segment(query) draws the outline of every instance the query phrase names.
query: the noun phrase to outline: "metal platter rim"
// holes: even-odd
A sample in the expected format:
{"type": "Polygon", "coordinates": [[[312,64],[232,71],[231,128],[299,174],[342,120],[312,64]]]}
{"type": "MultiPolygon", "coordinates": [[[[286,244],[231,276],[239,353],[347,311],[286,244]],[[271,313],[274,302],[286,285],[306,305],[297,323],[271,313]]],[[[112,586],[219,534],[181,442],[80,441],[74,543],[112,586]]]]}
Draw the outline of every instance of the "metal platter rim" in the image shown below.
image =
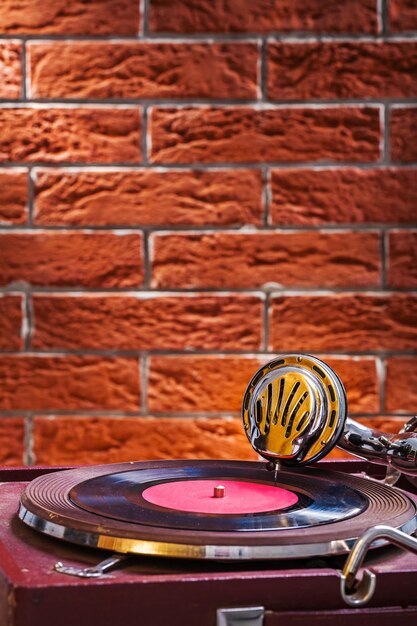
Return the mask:
{"type": "MultiPolygon", "coordinates": [[[[167,558],[177,558],[211,560],[264,560],[306,558],[314,556],[333,556],[348,553],[358,538],[338,539],[320,543],[309,543],[285,545],[277,544],[254,546],[204,544],[200,545],[183,543],[176,543],[119,537],[115,535],[103,535],[97,532],[74,530],[52,521],[43,519],[30,511],[21,503],[17,514],[21,520],[32,528],[52,537],[83,546],[98,548],[121,553],[127,553],[145,556],[157,556],[167,558]]],[[[417,527],[417,517],[414,517],[396,528],[408,534],[413,533],[417,527]]],[[[372,548],[381,547],[388,544],[389,540],[381,539],[374,542],[372,548]]]]}

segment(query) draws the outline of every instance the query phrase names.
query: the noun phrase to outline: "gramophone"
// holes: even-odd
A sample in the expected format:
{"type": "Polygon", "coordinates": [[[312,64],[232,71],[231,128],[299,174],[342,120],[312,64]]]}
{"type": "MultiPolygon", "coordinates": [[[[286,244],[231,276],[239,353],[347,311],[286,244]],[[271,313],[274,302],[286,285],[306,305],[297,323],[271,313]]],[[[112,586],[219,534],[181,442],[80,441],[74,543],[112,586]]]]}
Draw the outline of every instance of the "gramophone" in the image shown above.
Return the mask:
{"type": "Polygon", "coordinates": [[[322,558],[347,555],[346,563],[340,572],[340,588],[343,599],[349,606],[361,606],[371,600],[376,584],[375,574],[368,568],[358,577],[358,572],[369,548],[380,548],[390,543],[417,552],[417,540],[412,536],[417,527],[416,497],[395,486],[400,477],[405,475],[413,482],[417,474],[417,418],[411,419],[398,435],[373,430],[347,417],[347,402],[343,384],[332,369],[316,357],[302,354],[284,354],[263,365],[252,377],[244,394],[242,408],[243,426],[249,442],[263,460],[258,462],[220,461],[155,461],[84,467],[42,475],[31,482],[21,496],[19,516],[24,523],[46,535],[78,545],[109,550],[114,554],[95,567],[82,568],[55,563],[55,572],[89,578],[102,576],[128,555],[141,555],[180,559],[205,560],[227,563],[322,558]],[[377,480],[362,474],[335,471],[318,462],[335,446],[387,468],[385,478],[377,480]]]}

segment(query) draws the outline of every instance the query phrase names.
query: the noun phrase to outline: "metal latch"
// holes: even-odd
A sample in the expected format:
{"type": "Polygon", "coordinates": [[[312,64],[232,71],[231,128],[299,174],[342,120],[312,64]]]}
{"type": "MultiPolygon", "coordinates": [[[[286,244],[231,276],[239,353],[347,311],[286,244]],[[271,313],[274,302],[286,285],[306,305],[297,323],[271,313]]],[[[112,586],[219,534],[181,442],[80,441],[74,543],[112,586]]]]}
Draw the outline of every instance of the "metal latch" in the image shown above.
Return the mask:
{"type": "Polygon", "coordinates": [[[92,567],[85,567],[67,566],[60,562],[56,562],[53,569],[57,572],[63,574],[85,578],[99,578],[103,576],[108,572],[132,556],[129,554],[121,554],[117,553],[92,567]]]}
{"type": "Polygon", "coordinates": [[[259,606],[255,607],[247,607],[231,608],[217,609],[217,617],[216,626],[263,626],[265,610],[263,606],[259,606]]]}
{"type": "Polygon", "coordinates": [[[356,541],[347,558],[343,571],[338,573],[341,579],[341,594],[343,599],[348,605],[357,607],[365,605],[372,597],[376,586],[376,577],[374,573],[367,569],[363,570],[362,579],[357,575],[367,552],[373,542],[378,539],[383,538],[395,545],[403,549],[417,554],[417,538],[408,535],[399,529],[384,525],[377,525],[369,529],[360,537],[356,541]]]}

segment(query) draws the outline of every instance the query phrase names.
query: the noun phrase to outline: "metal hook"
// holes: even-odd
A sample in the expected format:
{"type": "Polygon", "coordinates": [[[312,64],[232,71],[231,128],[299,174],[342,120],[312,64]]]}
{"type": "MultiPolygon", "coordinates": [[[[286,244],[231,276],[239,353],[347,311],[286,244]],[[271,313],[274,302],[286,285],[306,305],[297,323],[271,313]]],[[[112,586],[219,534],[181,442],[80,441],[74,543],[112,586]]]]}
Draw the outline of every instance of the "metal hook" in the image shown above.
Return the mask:
{"type": "Polygon", "coordinates": [[[353,584],[345,574],[341,573],[340,574],[341,581],[340,588],[342,598],[347,605],[356,607],[365,605],[372,597],[374,593],[376,585],[376,577],[374,573],[369,570],[364,570],[361,580],[354,579],[353,584]]]}
{"type": "Polygon", "coordinates": [[[361,606],[367,603],[373,595],[376,585],[376,578],[374,573],[366,569],[363,573],[362,578],[358,578],[358,572],[362,564],[368,550],[373,542],[378,539],[385,539],[399,547],[417,553],[417,539],[412,537],[401,531],[392,527],[382,525],[378,525],[367,530],[355,543],[348,557],[343,570],[340,574],[341,580],[341,594],[344,601],[351,606],[361,606]]]}
{"type": "Polygon", "coordinates": [[[67,566],[60,562],[56,562],[53,569],[57,572],[68,575],[86,578],[97,578],[101,577],[110,570],[117,566],[121,562],[130,557],[130,555],[120,554],[115,554],[110,557],[102,561],[95,566],[85,568],[74,566],[67,566]]]}

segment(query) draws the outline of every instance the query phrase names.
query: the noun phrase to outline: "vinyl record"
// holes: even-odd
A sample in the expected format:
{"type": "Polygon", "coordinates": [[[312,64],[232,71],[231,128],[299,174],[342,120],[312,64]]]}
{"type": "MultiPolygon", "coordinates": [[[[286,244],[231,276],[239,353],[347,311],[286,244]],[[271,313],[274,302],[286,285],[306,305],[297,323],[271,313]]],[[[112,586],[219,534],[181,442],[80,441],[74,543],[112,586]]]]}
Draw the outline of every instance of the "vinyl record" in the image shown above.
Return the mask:
{"type": "Polygon", "coordinates": [[[314,468],[279,472],[276,485],[272,473],[265,471],[265,463],[205,461],[157,461],[88,467],[49,474],[37,478],[27,487],[22,497],[19,515],[22,520],[39,531],[74,543],[123,552],[187,558],[230,559],[258,559],[291,558],[345,553],[366,529],[381,522],[411,533],[416,527],[416,507],[413,501],[400,491],[368,479],[314,468]],[[224,498],[215,497],[215,488],[224,498]]]}
{"type": "Polygon", "coordinates": [[[84,481],[71,489],[69,496],[73,503],[86,511],[116,520],[170,529],[209,531],[244,531],[255,530],[264,531],[294,528],[309,528],[350,518],[364,511],[368,505],[368,499],[358,491],[347,485],[333,481],[325,476],[319,477],[283,472],[279,474],[276,483],[272,474],[257,466],[246,468],[243,473],[241,467],[216,465],[209,467],[198,463],[191,466],[175,467],[163,465],[159,468],[131,470],[104,475],[84,481]],[[220,499],[212,495],[216,484],[225,488],[225,496],[220,499]],[[159,496],[149,501],[149,492],[158,494],[155,486],[163,486],[159,496]],[[258,497],[263,501],[258,505],[258,497]]]}

